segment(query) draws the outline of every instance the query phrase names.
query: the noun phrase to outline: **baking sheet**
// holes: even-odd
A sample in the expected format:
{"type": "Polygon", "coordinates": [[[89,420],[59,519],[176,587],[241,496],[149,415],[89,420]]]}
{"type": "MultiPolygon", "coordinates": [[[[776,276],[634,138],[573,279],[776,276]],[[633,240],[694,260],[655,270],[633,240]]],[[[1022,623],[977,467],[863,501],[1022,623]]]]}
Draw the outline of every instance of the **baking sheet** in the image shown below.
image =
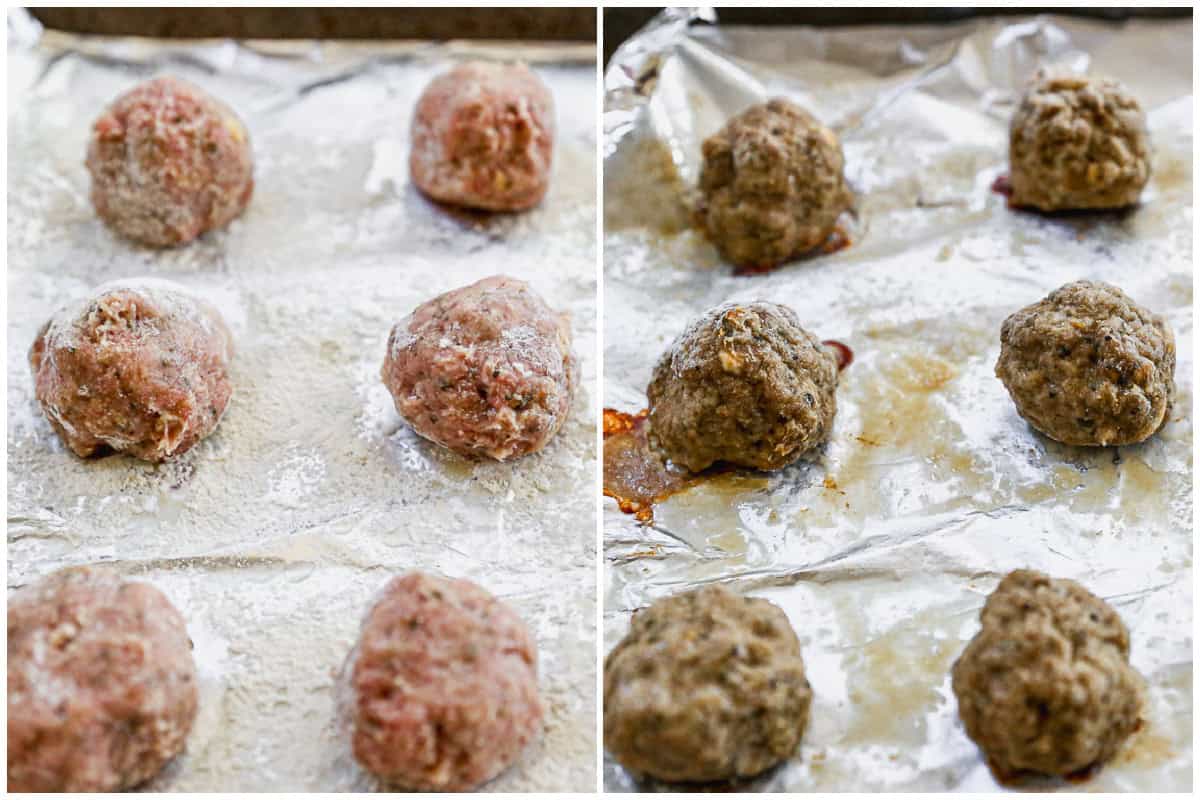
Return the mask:
{"type": "Polygon", "coordinates": [[[41,31],[22,11],[9,16],[8,339],[8,582],[10,590],[66,565],[104,562],[163,589],[187,618],[202,681],[200,712],[185,754],[147,787],[153,791],[369,790],[375,783],[355,765],[335,716],[334,679],[355,639],[369,598],[391,575],[414,568],[470,578],[513,604],[537,638],[546,714],[543,737],[487,790],[592,791],[595,787],[595,303],[595,55],[592,46],[496,44],[173,41],[86,38],[41,31]],[[179,281],[215,303],[235,333],[234,397],[216,433],[178,460],[157,467],[121,457],[82,462],[64,449],[35,405],[25,354],[38,327],[58,306],[106,280],[144,274],[179,281]],[[583,378],[568,424],[543,453],[508,464],[468,462],[422,440],[402,424],[378,375],[390,326],[419,302],[499,271],[528,280],[553,308],[569,311],[583,378]],[[248,211],[227,230],[165,253],[141,249],[114,238],[90,210],[83,159],[90,123],[108,101],[136,82],[166,71],[191,80],[229,102],[249,126],[256,156],[256,192],[248,211]],[[557,105],[558,137],[552,189],[538,210],[514,216],[453,215],[428,203],[410,185],[407,172],[409,114],[428,79],[467,55],[527,60],[551,88],[557,105]]]}
{"type": "MultiPolygon", "coordinates": [[[[696,22],[714,13],[667,11],[619,49],[605,75],[605,406],[638,411],[656,358],[691,319],[724,300],[768,299],[791,305],[811,332],[849,344],[856,360],[842,375],[833,440],[818,456],[775,474],[737,473],[716,478],[656,506],[653,526],[641,526],[605,500],[605,647],[625,634],[631,612],[661,597],[716,580],[782,605],[799,634],[816,699],[799,755],[746,786],[749,790],[978,791],[999,788],[959,724],[949,668],[978,628],[978,611],[1001,576],[1020,566],[1078,580],[1114,604],[1132,631],[1132,662],[1149,682],[1146,726],[1100,774],[1083,785],[1048,783],[1039,788],[1132,791],[1188,790],[1192,784],[1192,22],[1137,22],[1116,26],[1053,16],[928,27],[778,28],[719,27],[696,22]],[[1177,397],[1170,423],[1144,445],[1086,450],[1057,444],[1033,432],[1018,416],[994,372],[1002,318],[1066,282],[1085,277],[1111,281],[1170,321],[1178,346],[1177,397]],[[856,241],[842,252],[790,264],[768,275],[738,277],[687,223],[682,199],[697,179],[699,143],[745,105],[782,94],[809,107],[843,137],[849,181],[858,195],[856,241]],[[1128,84],[1147,110],[1154,147],[1153,176],[1140,208],[1129,214],[1048,218],[1010,211],[989,185],[1007,169],[1007,125],[1019,87],[1042,62],[1107,73],[1128,84]]],[[[603,782],[610,791],[669,788],[636,781],[607,757],[603,782]]]]}

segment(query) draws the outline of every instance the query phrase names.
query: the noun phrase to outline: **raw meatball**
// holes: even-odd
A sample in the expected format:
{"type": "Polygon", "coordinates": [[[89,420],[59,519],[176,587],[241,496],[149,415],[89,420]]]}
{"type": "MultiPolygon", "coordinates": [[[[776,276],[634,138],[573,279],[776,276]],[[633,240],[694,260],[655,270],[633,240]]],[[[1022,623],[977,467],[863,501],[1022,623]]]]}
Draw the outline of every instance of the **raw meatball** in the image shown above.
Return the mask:
{"type": "Polygon", "coordinates": [[[414,572],[391,580],[367,615],[352,659],[353,719],[353,751],[359,763],[386,783],[419,791],[470,791],[509,767],[538,732],[543,711],[537,686],[536,647],[527,627],[511,608],[470,581],[445,579],[414,572]]]}
{"type": "Polygon", "coordinates": [[[76,568],[58,572],[9,596],[8,605],[8,790],[14,792],[107,792],[133,788],[157,774],[183,748],[197,712],[197,677],[185,621],[164,595],[145,583],[125,582],[112,571],[76,568]]]}
{"type": "Polygon", "coordinates": [[[795,754],[807,723],[812,694],[806,676],[798,639],[783,611],[766,600],[740,596],[715,585],[663,599],[634,615],[629,633],[606,658],[604,672],[604,743],[610,754],[630,771],[673,782],[706,782],[754,776],[795,754]]]}
{"type": "Polygon", "coordinates": [[[852,197],[843,178],[843,156],[837,136],[803,109],[783,99],[774,99],[765,104],[756,105],[729,120],[721,130],[702,144],[703,161],[699,185],[701,197],[697,210],[698,225],[729,261],[741,267],[770,268],[823,245],[834,231],[837,218],[851,206],[852,197]]]}
{"type": "Polygon", "coordinates": [[[765,470],[780,469],[828,440],[836,410],[837,357],[815,337],[803,329],[792,309],[762,300],[745,304],[731,303],[712,309],[690,325],[658,361],[648,388],[651,443],[676,463],[696,473],[719,461],[765,470]]]}
{"type": "Polygon", "coordinates": [[[231,109],[192,84],[172,77],[161,77],[141,84],[118,98],[94,124],[85,163],[92,177],[91,199],[99,216],[120,235],[153,247],[167,247],[189,242],[204,232],[225,226],[246,208],[253,190],[253,164],[247,129],[231,109]]]}
{"type": "Polygon", "coordinates": [[[1142,680],[1129,663],[1129,635],[1120,618],[1109,605],[1073,581],[1052,578],[1031,570],[1018,570],[1005,577],[987,601],[981,614],[982,628],[952,668],[952,685],[967,734],[983,751],[995,776],[1005,783],[1027,772],[1068,777],[1108,761],[1139,724],[1142,680]]]}
{"type": "Polygon", "coordinates": [[[116,451],[155,463],[183,453],[215,429],[233,393],[227,370],[232,354],[231,336],[215,309],[190,295],[184,287],[162,280],[142,279],[102,285],[92,295],[59,311],[41,328],[29,354],[37,399],[54,429],[73,452],[82,457],[116,451]]]}
{"type": "Polygon", "coordinates": [[[393,397],[397,411],[418,434],[467,457],[487,457],[504,461],[541,450],[564,425],[579,377],[567,316],[553,312],[525,282],[503,276],[494,276],[443,294],[421,305],[392,329],[381,377],[393,397]]]}
{"type": "Polygon", "coordinates": [[[554,136],[554,109],[550,91],[525,64],[502,64],[474,61],[459,65],[432,81],[419,99],[413,119],[410,170],[415,185],[430,198],[450,204],[495,211],[525,210],[539,203],[549,186],[554,136]]]}
{"type": "Polygon", "coordinates": [[[1101,282],[1079,281],[1061,287],[1042,300],[1006,318],[1001,329],[1001,350],[995,371],[1010,393],[1020,415],[1046,436],[1070,445],[1108,446],[1132,444],[1145,440],[1165,425],[1171,410],[1176,349],[1172,332],[1162,318],[1142,308],[1117,288],[1101,282]]]}
{"type": "Polygon", "coordinates": [[[1122,208],[1136,203],[1150,175],[1150,145],[1145,115],[1135,98],[1118,81],[1074,75],[1054,75],[1041,70],[1028,88],[1013,117],[1010,129],[1011,204],[1045,211],[1122,208]]]}

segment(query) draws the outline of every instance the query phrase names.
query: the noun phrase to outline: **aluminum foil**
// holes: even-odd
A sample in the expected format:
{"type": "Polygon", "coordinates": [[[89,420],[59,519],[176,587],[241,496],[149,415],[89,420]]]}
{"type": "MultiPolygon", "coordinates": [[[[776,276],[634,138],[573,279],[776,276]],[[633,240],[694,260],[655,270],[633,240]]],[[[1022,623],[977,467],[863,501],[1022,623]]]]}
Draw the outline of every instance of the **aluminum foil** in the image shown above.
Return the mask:
{"type": "Polygon", "coordinates": [[[367,790],[375,784],[354,762],[334,708],[335,678],[353,644],[369,599],[392,574],[416,568],[472,579],[513,604],[537,637],[546,714],[543,737],[487,789],[592,791],[596,786],[595,631],[595,198],[595,55],[592,46],[489,44],[172,41],[86,38],[42,31],[21,11],[9,16],[8,337],[8,586],[16,588],[62,566],[102,562],[164,590],[186,617],[202,681],[200,712],[185,754],[147,787],[153,790],[246,791],[367,790]],[[185,455],[160,467],[117,456],[84,462],[67,452],[36,407],[25,355],[38,326],[58,307],[104,281],[135,275],[170,278],[214,302],[235,333],[234,397],[216,433],[185,455]],[[469,462],[426,442],[402,424],[378,375],[390,325],[433,295],[500,271],[530,281],[553,308],[569,311],[584,378],[570,420],[545,452],[509,464],[469,462]],[[167,72],[189,79],[229,102],[250,127],[256,160],[256,191],[248,212],[226,230],[170,252],[144,250],[113,237],[91,210],[83,159],[90,123],[113,97],[140,80],[167,72]],[[467,56],[527,60],[549,85],[557,103],[558,138],[552,189],[541,207],[527,214],[494,216],[451,214],[425,201],[408,182],[408,116],[428,79],[467,56]]]}
{"type": "MultiPolygon", "coordinates": [[[[1078,580],[1116,606],[1132,632],[1132,662],[1148,681],[1146,724],[1112,763],[1083,786],[1051,782],[1039,788],[1154,791],[1190,789],[1192,778],[1192,22],[1138,22],[1115,26],[1056,17],[923,27],[759,28],[706,25],[714,14],[667,11],[619,49],[607,71],[605,114],[605,406],[638,411],[656,358],[690,320],[721,301],[767,299],[791,305],[811,332],[849,344],[856,360],[842,375],[833,440],[815,457],[775,474],[722,475],[659,504],[652,526],[641,526],[605,501],[605,645],[610,648],[626,632],[631,612],[673,592],[717,581],[783,606],[800,637],[816,700],[801,749],[788,763],[743,787],[752,790],[993,790],[997,785],[962,728],[950,688],[949,667],[978,628],[979,608],[1002,575],[1020,566],[1078,580]],[[1113,449],[1073,448],[1043,438],[1022,422],[994,372],[1003,317],[1068,281],[1087,277],[1110,281],[1170,321],[1178,347],[1176,404],[1169,424],[1143,445],[1113,449]],[[697,178],[699,143],[733,113],[772,95],[785,95],[808,107],[842,136],[849,180],[858,195],[855,243],[839,253],[793,263],[767,275],[740,277],[688,226],[683,199],[697,178]],[[1155,151],[1152,181],[1134,213],[1050,218],[1011,211],[989,187],[1007,168],[1007,124],[1019,89],[1040,63],[1110,74],[1128,84],[1147,110],[1155,151]]],[[[613,792],[640,787],[624,770],[608,759],[603,782],[613,792]]]]}

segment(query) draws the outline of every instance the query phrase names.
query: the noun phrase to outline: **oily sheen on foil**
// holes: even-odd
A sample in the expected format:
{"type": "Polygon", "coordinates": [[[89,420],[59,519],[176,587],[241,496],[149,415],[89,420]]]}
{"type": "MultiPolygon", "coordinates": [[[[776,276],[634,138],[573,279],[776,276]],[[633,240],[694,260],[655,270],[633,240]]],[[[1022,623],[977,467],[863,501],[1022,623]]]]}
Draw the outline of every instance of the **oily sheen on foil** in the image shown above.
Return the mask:
{"type": "MultiPolygon", "coordinates": [[[[1191,22],[1138,22],[1117,26],[1052,17],[924,27],[758,28],[713,26],[714,13],[672,11],[661,16],[621,48],[607,70],[605,116],[605,405],[636,412],[657,357],[691,318],[724,301],[766,299],[789,304],[814,334],[850,345],[856,360],[842,373],[833,438],[822,452],[779,473],[723,475],[659,504],[649,527],[605,503],[605,647],[610,648],[626,632],[631,612],[673,592],[717,581],[783,606],[800,637],[816,700],[801,749],[789,762],[743,787],[752,790],[992,790],[998,788],[958,719],[948,670],[977,628],[980,606],[1003,574],[1023,566],[1078,580],[1116,606],[1132,632],[1132,662],[1148,681],[1146,724],[1114,762],[1083,786],[1049,782],[1040,788],[1145,791],[1190,789],[1192,753],[1192,173],[1191,22]],[[1171,322],[1178,346],[1177,398],[1169,424],[1142,446],[1085,450],[1059,445],[1035,433],[1021,420],[993,371],[1003,317],[1078,277],[1110,281],[1171,322]],[[808,107],[843,137],[849,180],[858,196],[852,247],[758,276],[738,277],[687,224],[681,197],[697,180],[699,143],[734,112],[772,95],[785,95],[808,107]],[[1047,218],[1011,211],[990,186],[1007,168],[1007,124],[1019,88],[1040,63],[1111,74],[1129,85],[1147,110],[1156,154],[1143,206],[1128,214],[1047,218]]],[[[639,783],[608,758],[603,783],[612,791],[669,788],[639,783]]]]}
{"type": "Polygon", "coordinates": [[[537,638],[546,711],[544,733],[513,768],[485,788],[504,791],[593,790],[596,782],[595,582],[595,79],[592,47],[451,44],[98,40],[40,31],[25,14],[9,17],[8,336],[8,583],[10,590],[62,566],[101,562],[162,588],[186,617],[202,681],[200,712],[185,754],[147,787],[156,791],[367,791],[376,785],[354,762],[336,712],[335,684],[371,598],[392,575],[415,568],[472,579],[512,604],[537,638]],[[179,281],[216,304],[235,333],[234,396],[217,432],[183,457],[158,467],[118,456],[85,462],[65,451],[34,402],[26,352],[39,325],[61,305],[103,282],[136,274],[179,281]],[[569,311],[584,379],[567,425],[543,453],[509,464],[468,462],[417,438],[400,420],[379,377],[389,328],[420,301],[498,271],[528,280],[553,308],[569,311]],[[249,126],[256,156],[256,190],[248,212],[228,229],[176,250],[150,252],[115,239],[88,205],[84,152],[90,123],[108,101],[135,82],[164,72],[183,76],[226,100],[249,126]],[[429,78],[467,55],[527,60],[554,91],[559,129],[552,189],[541,207],[525,215],[487,217],[447,213],[422,199],[407,179],[409,113],[429,78]]]}

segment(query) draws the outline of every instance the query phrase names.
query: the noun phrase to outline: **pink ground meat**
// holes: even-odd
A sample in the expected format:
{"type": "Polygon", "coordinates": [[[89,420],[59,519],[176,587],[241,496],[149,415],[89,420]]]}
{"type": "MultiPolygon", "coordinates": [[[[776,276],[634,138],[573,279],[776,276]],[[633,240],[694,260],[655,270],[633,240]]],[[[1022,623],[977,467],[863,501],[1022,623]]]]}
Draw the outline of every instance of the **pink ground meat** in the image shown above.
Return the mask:
{"type": "Polygon", "coordinates": [[[421,305],[392,329],[381,374],[399,413],[418,434],[465,456],[507,460],[541,450],[565,422],[579,378],[567,317],[552,310],[524,282],[504,276],[494,276],[443,294],[421,305]]]}
{"type": "Polygon", "coordinates": [[[245,210],[253,190],[253,162],[247,129],[232,110],[197,87],[176,78],[160,77],[139,85],[117,98],[94,123],[85,162],[92,179],[91,198],[99,217],[120,235],[153,247],[167,247],[185,243],[207,231],[223,227],[245,210]]]}
{"type": "Polygon", "coordinates": [[[415,185],[430,198],[450,204],[495,211],[523,210],[538,204],[549,186],[554,136],[554,113],[552,95],[539,78],[523,64],[502,64],[474,61],[460,65],[431,81],[417,103],[411,130],[410,172],[415,185]]]}
{"type": "Polygon", "coordinates": [[[538,690],[535,644],[526,626],[511,608],[470,581],[445,579],[414,572],[390,580],[366,617],[353,658],[350,676],[353,692],[353,751],[358,762],[389,785],[423,791],[466,791],[475,789],[511,765],[539,731],[543,712],[538,690]]]}
{"type": "Polygon", "coordinates": [[[197,711],[197,675],[184,619],[165,596],[149,584],[123,581],[115,572],[78,567],[58,572],[9,596],[8,607],[8,704],[7,708],[8,790],[15,792],[107,792],[133,788],[157,774],[167,762],[183,750],[197,711]]]}
{"type": "Polygon", "coordinates": [[[231,335],[215,309],[190,295],[184,287],[162,280],[138,279],[101,286],[92,295],[59,311],[42,327],[29,353],[37,400],[46,416],[67,447],[82,458],[118,451],[153,463],[182,454],[215,429],[233,393],[228,371],[232,353],[231,335]]]}

